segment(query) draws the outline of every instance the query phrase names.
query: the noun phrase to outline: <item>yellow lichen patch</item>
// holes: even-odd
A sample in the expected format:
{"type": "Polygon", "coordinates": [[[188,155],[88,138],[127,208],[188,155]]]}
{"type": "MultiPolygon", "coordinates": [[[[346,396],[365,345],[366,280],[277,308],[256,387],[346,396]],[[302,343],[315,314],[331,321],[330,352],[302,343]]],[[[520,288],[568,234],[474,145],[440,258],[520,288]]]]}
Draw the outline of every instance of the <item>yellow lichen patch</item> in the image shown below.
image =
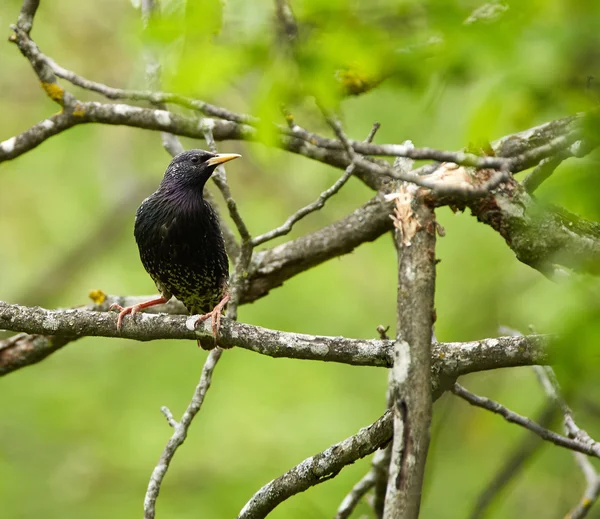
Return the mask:
{"type": "Polygon", "coordinates": [[[42,87],[50,98],[56,102],[62,103],[64,94],[64,89],[55,83],[50,83],[42,82],[42,87]]]}
{"type": "Polygon", "coordinates": [[[582,503],[585,508],[589,508],[592,504],[592,501],[588,498],[584,498],[582,502],[582,503]]]}
{"type": "Polygon", "coordinates": [[[85,111],[83,106],[81,104],[77,103],[72,113],[74,115],[72,116],[82,117],[85,115],[85,111]]]}
{"type": "Polygon", "coordinates": [[[106,295],[102,290],[98,289],[95,289],[90,291],[88,295],[91,300],[96,304],[101,304],[105,301],[107,296],[106,295]]]}

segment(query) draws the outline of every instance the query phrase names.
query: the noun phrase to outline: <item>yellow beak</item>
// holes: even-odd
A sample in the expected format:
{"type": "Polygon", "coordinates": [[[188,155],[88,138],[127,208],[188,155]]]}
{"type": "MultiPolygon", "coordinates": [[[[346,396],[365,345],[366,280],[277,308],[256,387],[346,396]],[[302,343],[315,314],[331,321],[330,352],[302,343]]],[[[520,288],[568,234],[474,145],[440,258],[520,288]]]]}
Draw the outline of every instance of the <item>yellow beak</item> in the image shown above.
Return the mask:
{"type": "Polygon", "coordinates": [[[211,166],[221,164],[235,159],[241,157],[241,155],[237,154],[219,154],[214,157],[208,160],[207,164],[211,166]]]}

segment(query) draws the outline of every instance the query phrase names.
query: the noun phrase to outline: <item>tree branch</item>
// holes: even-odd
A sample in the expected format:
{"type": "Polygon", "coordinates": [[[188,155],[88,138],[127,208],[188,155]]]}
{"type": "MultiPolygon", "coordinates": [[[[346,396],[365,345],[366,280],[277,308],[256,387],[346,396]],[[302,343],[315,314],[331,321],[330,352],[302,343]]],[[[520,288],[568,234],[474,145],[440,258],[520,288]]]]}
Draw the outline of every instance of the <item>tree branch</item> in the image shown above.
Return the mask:
{"type": "MultiPolygon", "coordinates": [[[[478,497],[475,505],[470,515],[470,519],[479,519],[483,518],[494,500],[506,488],[510,481],[517,477],[522,471],[527,463],[539,449],[543,444],[543,440],[539,437],[526,434],[520,442],[516,445],[514,449],[508,456],[500,469],[478,497]]],[[[554,403],[550,403],[544,408],[535,421],[542,427],[547,428],[551,425],[557,414],[557,407],[554,403]]]]}
{"type": "MultiPolygon", "coordinates": [[[[0,302],[0,329],[26,333],[0,342],[0,376],[23,367],[38,362],[71,341],[86,336],[99,336],[139,340],[178,339],[192,340],[201,337],[213,337],[209,322],[195,330],[188,329],[189,316],[176,314],[187,313],[182,304],[174,300],[152,311],[168,311],[169,315],[144,312],[126,320],[120,333],[116,328],[117,313],[105,311],[114,302],[127,307],[149,298],[141,296],[136,298],[106,297],[101,304],[79,309],[47,310],[37,307],[26,307],[0,302]],[[91,311],[98,308],[104,311],[91,311]]],[[[238,346],[267,356],[346,363],[352,365],[391,367],[394,341],[356,339],[298,334],[267,329],[222,319],[219,341],[226,347],[238,346]]],[[[502,337],[462,343],[435,343],[432,349],[432,389],[436,398],[459,376],[473,372],[499,368],[548,363],[551,353],[551,337],[534,335],[522,337],[502,337]]]]}
{"type": "MultiPolygon", "coordinates": [[[[329,188],[321,193],[315,201],[297,211],[288,218],[284,224],[262,235],[255,237],[252,241],[253,246],[257,246],[261,244],[281,236],[288,234],[296,223],[310,214],[324,207],[327,200],[339,192],[353,174],[355,169],[355,163],[351,162],[349,166],[345,169],[344,174],[329,188]]],[[[379,123],[375,123],[365,142],[371,142],[379,128],[379,123]]]]}
{"type": "Polygon", "coordinates": [[[174,431],[161,455],[158,463],[152,472],[144,500],[144,519],[155,519],[155,506],[160,490],[163,479],[178,448],[186,439],[189,426],[201,408],[206,394],[211,384],[214,369],[223,352],[221,348],[214,348],[209,354],[203,367],[201,376],[190,403],[186,409],[180,422],[176,422],[168,408],[163,408],[163,412],[174,431]]]}
{"type": "Polygon", "coordinates": [[[402,184],[397,192],[394,218],[396,245],[398,252],[398,275],[397,330],[391,381],[392,408],[394,419],[394,434],[384,511],[384,519],[417,519],[419,512],[422,486],[430,435],[430,426],[432,414],[431,379],[431,341],[434,316],[436,224],[434,210],[424,202],[423,192],[408,184],[402,184]]]}
{"type": "MultiPolygon", "coordinates": [[[[569,438],[575,439],[585,444],[592,446],[598,446],[598,444],[589,436],[587,432],[579,428],[575,422],[572,411],[562,396],[559,383],[553,370],[548,366],[532,366],[540,382],[550,400],[562,410],[565,430],[569,438]]],[[[584,494],[572,510],[567,514],[566,518],[571,519],[579,519],[587,516],[589,512],[600,496],[600,477],[589,459],[583,454],[579,452],[574,452],[575,461],[580,468],[584,476],[586,483],[586,488],[584,494]]]]}
{"type": "MultiPolygon", "coordinates": [[[[521,260],[548,275],[553,272],[552,262],[587,272],[598,273],[600,232],[598,226],[580,219],[562,210],[541,210],[536,202],[514,189],[515,183],[506,182],[507,186],[497,194],[483,199],[466,201],[476,217],[498,230],[521,260]],[[541,227],[547,228],[548,222],[554,232],[539,232],[541,227]]],[[[186,117],[163,110],[154,110],[124,105],[104,105],[100,103],[82,103],[75,100],[73,109],[50,117],[21,134],[0,143],[0,162],[13,158],[35,147],[48,138],[76,125],[85,123],[122,124],[203,139],[205,127],[210,127],[216,140],[233,139],[260,139],[256,129],[249,125],[231,121],[205,119],[198,124],[197,118],[186,117]]],[[[351,142],[354,151],[361,154],[397,154],[420,158],[446,159],[481,166],[499,166],[493,160],[510,159],[513,173],[535,161],[557,152],[578,136],[579,127],[585,116],[578,115],[551,122],[501,139],[494,144],[497,157],[479,157],[475,160],[467,154],[440,155],[427,150],[414,149],[404,145],[376,145],[351,142]]],[[[278,146],[339,168],[346,168],[350,163],[341,143],[337,140],[323,138],[295,127],[282,129],[278,146]]],[[[394,172],[386,163],[358,158],[356,175],[375,188],[384,187],[384,176],[394,172]]],[[[47,65],[45,57],[22,30],[17,30],[15,38],[38,68],[42,77],[49,75],[49,84],[54,85],[55,79],[53,69],[47,65]]],[[[465,205],[464,195],[466,191],[460,188],[458,200],[441,191],[442,198],[435,203],[456,203],[465,205]]],[[[45,90],[64,104],[63,88],[58,86],[45,90]]],[[[417,175],[426,169],[422,168],[411,173],[417,175]]],[[[387,215],[380,214],[381,219],[385,220],[387,215]]],[[[588,151],[594,145],[586,145],[588,151]]]]}
{"type": "Polygon", "coordinates": [[[595,443],[589,444],[563,436],[547,429],[534,422],[530,419],[522,416],[508,409],[497,402],[471,393],[457,383],[452,387],[452,392],[465,400],[474,406],[488,410],[501,416],[510,423],[514,423],[528,429],[543,439],[556,445],[562,447],[591,456],[600,458],[600,444],[595,443]]]}
{"type": "Polygon", "coordinates": [[[267,516],[275,507],[288,498],[313,486],[323,482],[333,477],[346,466],[372,453],[390,440],[392,433],[392,419],[391,412],[387,411],[381,418],[371,425],[360,430],[356,435],[352,436],[305,460],[281,476],[262,487],[244,507],[238,516],[238,519],[261,519],[267,516]]]}
{"type": "MultiPolygon", "coordinates": [[[[375,484],[376,477],[373,471],[369,471],[364,477],[355,484],[351,490],[345,497],[338,508],[334,519],[348,519],[360,501],[375,484]]],[[[376,451],[381,453],[381,450],[376,451]]]]}

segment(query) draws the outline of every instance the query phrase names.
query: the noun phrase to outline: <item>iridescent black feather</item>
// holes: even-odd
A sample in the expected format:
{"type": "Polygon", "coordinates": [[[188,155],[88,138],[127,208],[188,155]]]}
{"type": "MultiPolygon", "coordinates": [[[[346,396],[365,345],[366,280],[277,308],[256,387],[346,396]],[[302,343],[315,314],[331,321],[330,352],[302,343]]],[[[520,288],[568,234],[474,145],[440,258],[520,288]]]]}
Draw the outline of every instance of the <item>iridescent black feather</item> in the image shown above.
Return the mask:
{"type": "Polygon", "coordinates": [[[235,157],[217,155],[200,150],[190,150],[176,156],[168,167],[157,191],[145,199],[137,211],[134,232],[143,265],[154,281],[164,299],[174,296],[181,301],[192,314],[207,314],[219,303],[226,292],[229,273],[227,256],[217,216],[213,208],[202,196],[204,185],[216,168],[216,161],[224,162],[223,157],[235,157]]]}

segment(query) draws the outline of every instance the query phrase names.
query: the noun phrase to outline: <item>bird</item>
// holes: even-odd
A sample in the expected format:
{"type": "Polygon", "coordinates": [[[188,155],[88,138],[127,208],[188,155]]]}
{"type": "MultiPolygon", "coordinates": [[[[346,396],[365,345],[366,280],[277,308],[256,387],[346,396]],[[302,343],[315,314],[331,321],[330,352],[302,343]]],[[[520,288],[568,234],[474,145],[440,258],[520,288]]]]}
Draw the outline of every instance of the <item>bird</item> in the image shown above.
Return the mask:
{"type": "MultiPolygon", "coordinates": [[[[204,186],[218,165],[241,157],[237,154],[218,154],[194,148],[176,155],[171,161],[157,190],[143,201],[136,212],[134,234],[143,266],[153,280],[159,292],[159,297],[131,306],[125,307],[115,304],[111,306],[111,310],[118,310],[117,329],[121,329],[124,317],[129,314],[133,315],[142,309],[168,302],[173,296],[183,303],[191,315],[199,314],[193,326],[207,319],[211,319],[215,347],[222,313],[230,298],[228,285],[229,275],[228,259],[216,212],[203,195],[204,186]]],[[[205,344],[198,341],[198,345],[206,349],[205,344]]]]}

